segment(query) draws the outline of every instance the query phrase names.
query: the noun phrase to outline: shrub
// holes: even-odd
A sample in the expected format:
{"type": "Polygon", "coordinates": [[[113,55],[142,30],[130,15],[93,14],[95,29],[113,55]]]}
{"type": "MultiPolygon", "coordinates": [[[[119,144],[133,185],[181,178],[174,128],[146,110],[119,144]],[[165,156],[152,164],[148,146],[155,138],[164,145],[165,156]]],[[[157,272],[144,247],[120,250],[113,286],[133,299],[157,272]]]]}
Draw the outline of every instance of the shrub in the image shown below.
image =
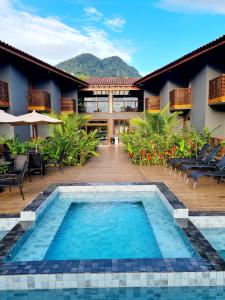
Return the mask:
{"type": "Polygon", "coordinates": [[[13,155],[23,154],[27,153],[31,149],[38,148],[44,159],[58,160],[62,151],[64,153],[63,158],[63,162],[68,165],[84,165],[89,157],[98,155],[96,151],[99,142],[98,135],[98,131],[92,131],[88,133],[83,129],[86,123],[90,118],[89,116],[65,115],[66,114],[56,115],[51,115],[64,121],[63,125],[52,125],[52,129],[53,135],[47,139],[39,138],[30,141],[22,142],[17,138],[12,139],[8,139],[5,137],[1,137],[0,142],[5,143],[9,146],[10,150],[13,155]]]}
{"type": "Polygon", "coordinates": [[[210,134],[208,130],[204,129],[200,134],[195,129],[187,127],[180,129],[178,127],[180,121],[178,112],[167,115],[167,108],[164,108],[162,112],[156,113],[145,112],[145,119],[137,118],[131,120],[131,124],[137,128],[133,133],[124,133],[120,136],[124,144],[124,148],[128,153],[128,155],[132,162],[138,165],[164,165],[169,157],[196,157],[199,151],[204,144],[209,141],[210,134]]]}

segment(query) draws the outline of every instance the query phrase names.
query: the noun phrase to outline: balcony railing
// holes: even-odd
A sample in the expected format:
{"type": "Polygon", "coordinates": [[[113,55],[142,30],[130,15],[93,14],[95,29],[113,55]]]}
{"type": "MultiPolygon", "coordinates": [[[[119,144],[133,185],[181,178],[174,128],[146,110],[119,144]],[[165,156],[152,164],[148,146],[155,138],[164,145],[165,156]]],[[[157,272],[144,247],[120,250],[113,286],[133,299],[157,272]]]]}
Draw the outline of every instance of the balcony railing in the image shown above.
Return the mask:
{"type": "Polygon", "coordinates": [[[3,108],[8,108],[10,106],[9,99],[8,87],[8,83],[3,81],[0,81],[0,107],[3,108]]]}
{"type": "Polygon", "coordinates": [[[28,107],[29,111],[30,111],[34,110],[43,112],[46,111],[51,111],[51,96],[48,92],[40,90],[29,90],[28,93],[29,104],[28,107]]]}
{"type": "Polygon", "coordinates": [[[191,88],[177,88],[171,91],[170,91],[169,95],[170,105],[170,109],[171,111],[180,110],[187,110],[191,109],[192,105],[191,103],[192,97],[192,95],[191,88]]]}
{"type": "Polygon", "coordinates": [[[222,74],[222,75],[209,81],[209,95],[208,104],[211,105],[221,104],[225,104],[225,74],[222,74]]]}
{"type": "Polygon", "coordinates": [[[152,112],[160,112],[160,97],[158,96],[150,96],[145,99],[145,110],[152,112]]]}
{"type": "Polygon", "coordinates": [[[66,113],[72,113],[76,112],[76,100],[72,98],[61,98],[61,112],[66,113]]]}

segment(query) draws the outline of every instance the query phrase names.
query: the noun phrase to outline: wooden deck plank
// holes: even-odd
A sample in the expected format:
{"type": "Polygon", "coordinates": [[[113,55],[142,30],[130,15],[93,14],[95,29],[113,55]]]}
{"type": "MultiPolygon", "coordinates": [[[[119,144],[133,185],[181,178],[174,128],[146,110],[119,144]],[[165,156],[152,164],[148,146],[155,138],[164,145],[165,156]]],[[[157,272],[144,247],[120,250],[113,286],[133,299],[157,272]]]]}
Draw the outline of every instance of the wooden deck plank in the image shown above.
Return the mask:
{"type": "Polygon", "coordinates": [[[33,200],[35,196],[52,183],[69,182],[128,182],[135,181],[139,182],[152,181],[163,181],[181,200],[191,210],[201,210],[206,211],[210,210],[217,211],[225,211],[225,184],[217,184],[215,180],[209,178],[201,179],[196,189],[194,191],[192,182],[186,185],[182,177],[179,177],[178,173],[161,166],[135,166],[131,163],[121,147],[111,146],[102,146],[98,148],[100,156],[92,158],[84,167],[66,167],[63,174],[56,169],[50,169],[47,175],[42,179],[38,176],[32,176],[32,183],[26,180],[24,184],[24,192],[26,200],[23,201],[17,188],[13,188],[12,192],[6,191],[0,194],[0,214],[18,213],[29,203],[33,200]]]}

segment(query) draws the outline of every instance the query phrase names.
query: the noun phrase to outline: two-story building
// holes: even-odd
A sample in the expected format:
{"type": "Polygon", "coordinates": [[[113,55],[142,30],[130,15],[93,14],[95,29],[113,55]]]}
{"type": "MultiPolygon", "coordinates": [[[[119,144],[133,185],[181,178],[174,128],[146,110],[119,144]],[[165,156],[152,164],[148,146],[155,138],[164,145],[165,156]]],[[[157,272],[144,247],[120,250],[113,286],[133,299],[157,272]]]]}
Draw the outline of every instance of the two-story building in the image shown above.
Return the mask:
{"type": "MultiPolygon", "coordinates": [[[[16,116],[35,110],[39,112],[76,112],[76,104],[78,89],[85,87],[89,84],[34,57],[7,44],[0,42],[0,109],[3,109],[16,116]]],[[[0,125],[0,135],[18,136],[23,140],[30,139],[30,126],[18,126],[0,125]]],[[[41,134],[41,129],[39,133],[41,134]]]]}
{"type": "MultiPolygon", "coordinates": [[[[144,117],[143,111],[148,110],[154,112],[158,112],[169,103],[169,112],[181,110],[184,124],[189,124],[200,131],[206,126],[210,130],[219,127],[212,135],[221,139],[225,139],[225,36],[222,37],[196,50],[141,78],[112,77],[106,78],[93,78],[83,81],[7,44],[0,42],[0,109],[4,109],[8,112],[17,115],[24,114],[33,110],[40,112],[61,112],[85,114],[91,115],[92,119],[87,125],[86,130],[98,129],[102,141],[107,144],[111,136],[118,136],[121,132],[129,130],[129,120],[136,116],[144,117]]],[[[30,126],[4,126],[0,125],[0,134],[11,136],[18,135],[22,140],[30,138],[30,126]]],[[[40,134],[46,134],[40,130],[40,134]]]]}
{"type": "Polygon", "coordinates": [[[170,63],[138,80],[135,84],[141,85],[144,90],[144,97],[146,101],[146,109],[151,111],[160,110],[169,103],[169,111],[182,111],[184,123],[188,122],[200,132],[206,126],[211,131],[219,126],[219,128],[213,132],[213,137],[225,138],[225,36],[222,37],[170,63]]]}

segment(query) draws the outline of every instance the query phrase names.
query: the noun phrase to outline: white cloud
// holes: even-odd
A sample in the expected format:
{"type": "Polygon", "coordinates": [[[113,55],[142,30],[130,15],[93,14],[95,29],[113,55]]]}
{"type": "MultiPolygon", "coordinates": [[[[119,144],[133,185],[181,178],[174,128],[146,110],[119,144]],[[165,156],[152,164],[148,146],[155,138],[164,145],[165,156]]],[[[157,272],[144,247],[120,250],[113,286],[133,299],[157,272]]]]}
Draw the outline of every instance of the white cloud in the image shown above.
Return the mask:
{"type": "Polygon", "coordinates": [[[126,21],[123,17],[119,16],[117,16],[111,19],[108,19],[103,23],[112,30],[115,31],[121,31],[126,22],[126,21]]]}
{"type": "Polygon", "coordinates": [[[87,16],[88,16],[92,19],[96,21],[98,21],[102,18],[103,14],[100,12],[94,7],[88,7],[84,8],[84,10],[87,16]]]}
{"type": "Polygon", "coordinates": [[[112,18],[107,18],[99,11],[94,7],[87,7],[83,9],[85,13],[91,20],[99,22],[100,21],[111,30],[120,32],[123,28],[126,22],[126,21],[122,16],[118,15],[117,15],[112,18]]]}
{"type": "Polygon", "coordinates": [[[54,64],[84,52],[89,52],[94,54],[101,58],[113,55],[117,55],[129,62],[131,61],[131,53],[129,48],[121,48],[121,44],[127,44],[120,41],[111,41],[105,32],[92,27],[85,27],[82,31],[67,25],[55,17],[50,17],[44,18],[20,8],[18,10],[18,0],[16,0],[17,6],[16,10],[12,0],[0,0],[0,14],[1,22],[0,39],[47,62],[54,64]]]}
{"type": "Polygon", "coordinates": [[[225,0],[160,0],[157,4],[157,6],[163,9],[173,12],[190,13],[205,14],[225,14],[225,0]]]}

